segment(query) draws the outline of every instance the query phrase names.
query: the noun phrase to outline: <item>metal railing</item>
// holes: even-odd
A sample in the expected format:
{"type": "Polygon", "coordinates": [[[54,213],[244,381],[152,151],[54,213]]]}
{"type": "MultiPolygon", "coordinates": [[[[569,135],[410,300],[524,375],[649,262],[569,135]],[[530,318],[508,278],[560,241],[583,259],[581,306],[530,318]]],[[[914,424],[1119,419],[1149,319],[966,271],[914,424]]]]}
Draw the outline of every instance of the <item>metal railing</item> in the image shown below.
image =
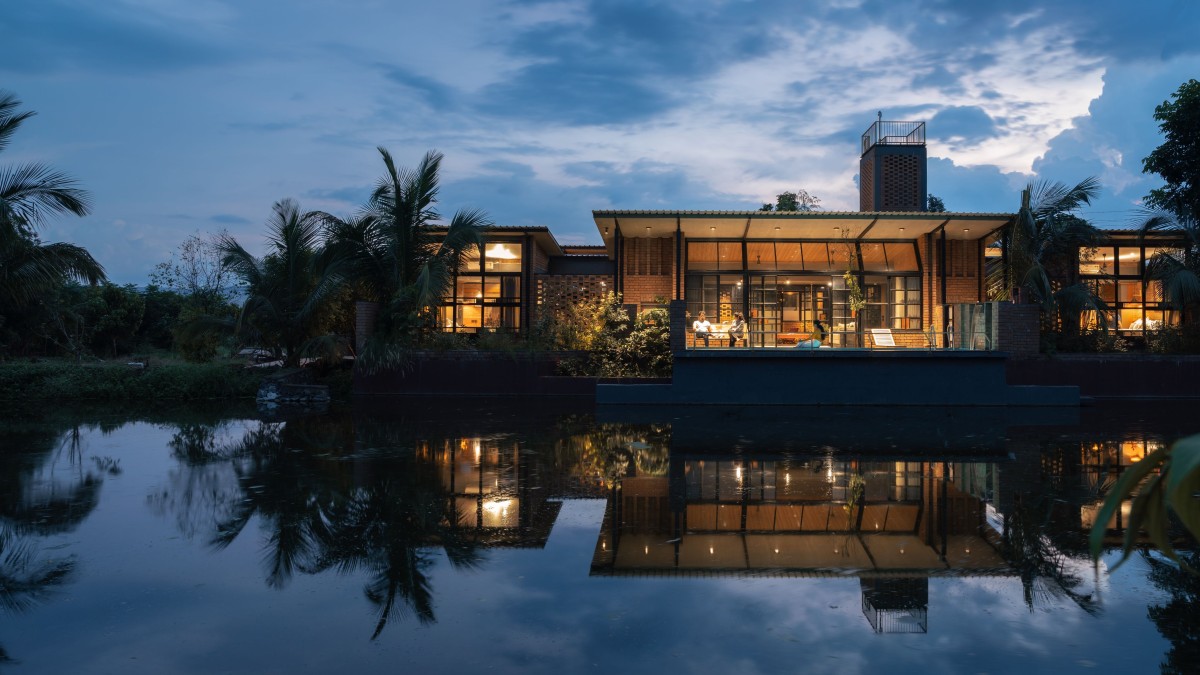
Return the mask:
{"type": "Polygon", "coordinates": [[[871,147],[878,145],[925,145],[925,124],[922,120],[918,122],[902,121],[884,121],[880,120],[872,124],[862,137],[862,152],[866,153],[871,147]]]}

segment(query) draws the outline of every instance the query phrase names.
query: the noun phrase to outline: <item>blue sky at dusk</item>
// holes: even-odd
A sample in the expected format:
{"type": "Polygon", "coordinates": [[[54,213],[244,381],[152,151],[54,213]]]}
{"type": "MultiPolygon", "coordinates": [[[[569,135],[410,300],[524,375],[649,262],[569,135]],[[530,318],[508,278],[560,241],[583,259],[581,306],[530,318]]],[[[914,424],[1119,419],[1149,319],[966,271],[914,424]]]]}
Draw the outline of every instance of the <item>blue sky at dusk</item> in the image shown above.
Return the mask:
{"type": "Polygon", "coordinates": [[[348,216],[366,197],[383,169],[375,146],[387,147],[401,164],[414,165],[428,148],[445,152],[441,211],[480,206],[500,225],[548,225],[561,243],[599,244],[591,209],[753,209],[783,190],[804,188],[820,197],[826,210],[857,210],[858,138],[882,110],[885,119],[928,122],[930,190],[955,211],[1014,211],[1023,185],[1035,177],[1074,183],[1090,174],[1101,178],[1105,194],[1086,215],[1105,228],[1131,225],[1141,197],[1161,181],[1141,173],[1141,161],[1161,140],[1152,110],[1187,79],[1200,76],[1200,3],[1193,0],[1005,2],[831,0],[816,2],[690,0],[686,2],[446,0],[427,4],[378,0],[10,0],[0,21],[0,84],[36,112],[0,157],[0,166],[39,160],[74,175],[94,196],[95,212],[86,218],[57,219],[41,234],[46,241],[73,241],[90,249],[117,282],[145,283],[152,265],[166,259],[187,235],[227,229],[257,253],[273,201],[292,196],[304,207],[348,216]]]}

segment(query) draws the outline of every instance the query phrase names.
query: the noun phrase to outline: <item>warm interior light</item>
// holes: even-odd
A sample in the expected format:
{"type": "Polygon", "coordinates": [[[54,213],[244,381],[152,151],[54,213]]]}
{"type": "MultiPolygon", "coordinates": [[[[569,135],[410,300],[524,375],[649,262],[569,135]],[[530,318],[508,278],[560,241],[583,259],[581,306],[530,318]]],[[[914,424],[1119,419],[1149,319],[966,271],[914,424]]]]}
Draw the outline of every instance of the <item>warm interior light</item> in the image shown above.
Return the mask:
{"type": "Polygon", "coordinates": [[[502,516],[506,515],[508,509],[511,504],[511,500],[498,500],[486,502],[484,505],[485,510],[494,515],[498,515],[502,516]]]}
{"type": "Polygon", "coordinates": [[[647,544],[645,547],[644,545],[644,554],[647,555],[648,555],[649,550],[647,544]]]}
{"type": "Polygon", "coordinates": [[[710,555],[714,554],[714,548],[712,547],[709,548],[710,555]]]}
{"type": "Polygon", "coordinates": [[[777,548],[775,548],[774,551],[775,554],[777,554],[779,553],[779,549],[777,548]]]}
{"type": "Polygon", "coordinates": [[[485,251],[488,258],[497,259],[516,260],[519,256],[511,250],[507,245],[501,244],[490,244],[485,251]]]}

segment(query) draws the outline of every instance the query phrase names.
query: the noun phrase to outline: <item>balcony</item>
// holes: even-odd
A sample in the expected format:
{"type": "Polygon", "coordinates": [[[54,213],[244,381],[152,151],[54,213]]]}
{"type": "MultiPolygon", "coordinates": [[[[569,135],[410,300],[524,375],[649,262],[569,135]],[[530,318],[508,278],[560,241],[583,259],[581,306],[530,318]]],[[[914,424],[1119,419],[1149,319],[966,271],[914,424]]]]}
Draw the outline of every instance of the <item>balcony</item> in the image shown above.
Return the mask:
{"type": "Polygon", "coordinates": [[[868,150],[877,145],[925,145],[925,122],[895,121],[885,121],[881,120],[872,124],[862,137],[862,153],[865,154],[868,150]]]}

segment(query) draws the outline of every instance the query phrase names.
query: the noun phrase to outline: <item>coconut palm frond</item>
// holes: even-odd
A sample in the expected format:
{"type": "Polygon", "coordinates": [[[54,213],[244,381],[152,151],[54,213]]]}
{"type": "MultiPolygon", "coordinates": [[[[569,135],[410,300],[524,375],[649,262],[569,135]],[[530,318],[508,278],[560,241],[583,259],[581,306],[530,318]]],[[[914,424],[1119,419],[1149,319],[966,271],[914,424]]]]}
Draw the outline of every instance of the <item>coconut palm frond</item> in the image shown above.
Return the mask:
{"type": "Polygon", "coordinates": [[[36,114],[32,111],[16,112],[21,103],[11,92],[0,91],[0,150],[4,149],[8,144],[13,134],[25,120],[36,114]]]}
{"type": "Polygon", "coordinates": [[[77,187],[77,181],[63,173],[42,164],[34,163],[0,169],[0,221],[21,222],[37,228],[41,226],[50,215],[73,214],[79,216],[87,215],[91,210],[90,194],[77,187]]]}

